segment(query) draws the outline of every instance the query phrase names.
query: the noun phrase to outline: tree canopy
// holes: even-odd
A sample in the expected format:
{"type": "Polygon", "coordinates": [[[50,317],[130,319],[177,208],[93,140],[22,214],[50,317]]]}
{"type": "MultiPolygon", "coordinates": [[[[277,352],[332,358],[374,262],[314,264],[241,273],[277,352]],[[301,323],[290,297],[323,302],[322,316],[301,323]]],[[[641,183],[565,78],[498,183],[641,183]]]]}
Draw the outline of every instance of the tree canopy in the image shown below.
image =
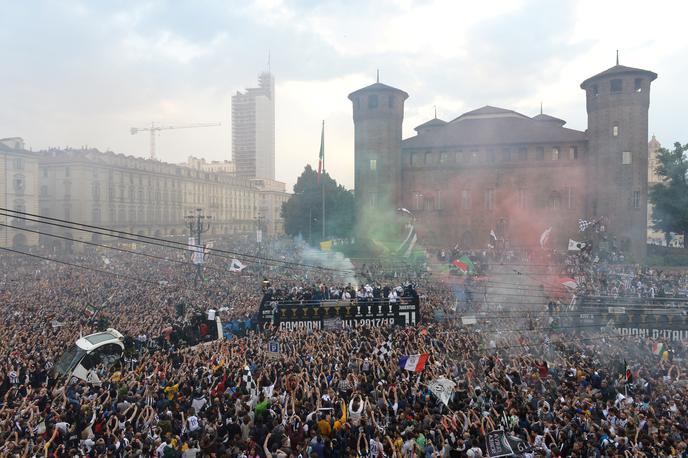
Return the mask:
{"type": "Polygon", "coordinates": [[[650,199],[654,206],[653,213],[653,225],[655,229],[660,230],[666,233],[672,232],[687,235],[688,231],[688,182],[687,178],[688,168],[688,159],[685,154],[688,150],[688,144],[684,145],[676,142],[672,151],[662,147],[658,152],[658,165],[655,172],[664,180],[654,185],[649,192],[650,199]]]}
{"type": "Polygon", "coordinates": [[[348,238],[352,236],[354,225],[354,194],[340,185],[326,173],[321,174],[321,184],[317,183],[317,172],[308,164],[294,186],[294,194],[282,206],[281,214],[284,219],[285,232],[289,235],[296,236],[300,235],[311,244],[316,244],[323,240],[331,238],[348,238]],[[325,201],[325,234],[322,233],[322,185],[324,189],[325,201]]]}

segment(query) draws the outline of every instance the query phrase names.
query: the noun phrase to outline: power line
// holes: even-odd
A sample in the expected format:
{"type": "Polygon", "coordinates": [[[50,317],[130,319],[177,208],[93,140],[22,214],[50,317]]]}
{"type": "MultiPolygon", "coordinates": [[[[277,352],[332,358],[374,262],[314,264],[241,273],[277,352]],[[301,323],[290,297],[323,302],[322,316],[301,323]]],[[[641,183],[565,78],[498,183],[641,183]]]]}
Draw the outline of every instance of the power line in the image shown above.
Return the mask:
{"type": "MultiPolygon", "coordinates": [[[[172,241],[159,238],[141,235],[123,231],[56,218],[48,217],[30,213],[0,207],[0,211],[11,213],[2,215],[37,223],[43,224],[91,233],[133,241],[141,243],[147,243],[168,248],[178,249],[186,251],[190,251],[188,245],[181,242],[172,241]],[[41,220],[55,221],[81,227],[74,227],[51,223],[41,220]],[[86,229],[82,229],[82,227],[109,232],[104,233],[86,229]],[[170,245],[181,245],[181,247],[175,247],[170,245]],[[163,241],[166,244],[155,243],[163,241]],[[25,216],[39,219],[30,219],[25,216]],[[114,235],[113,233],[125,235],[114,235]],[[153,241],[148,243],[147,239],[153,241]],[[16,215],[26,215],[22,217],[16,215]]],[[[347,269],[338,269],[288,261],[281,260],[227,250],[217,249],[213,248],[213,253],[225,253],[239,258],[267,261],[284,265],[308,268],[327,271],[356,273],[355,270],[347,269]]],[[[220,256],[216,254],[216,256],[232,259],[227,256],[220,256]]],[[[204,248],[199,246],[195,246],[195,248],[204,248]]]]}
{"type": "MultiPolygon", "coordinates": [[[[93,246],[100,247],[117,251],[159,260],[167,262],[177,263],[188,266],[189,262],[149,254],[125,249],[72,238],[55,234],[48,233],[23,227],[8,225],[0,223],[0,226],[10,227],[16,229],[34,233],[93,246]]],[[[606,306],[617,306],[632,305],[637,306],[641,304],[633,302],[615,302],[613,303],[602,303],[593,305],[606,306]]],[[[520,293],[499,293],[499,296],[507,296],[532,297],[541,298],[541,295],[528,295],[520,293]]],[[[512,304],[515,305],[528,305],[522,302],[498,301],[502,305],[512,304]]],[[[227,270],[207,265],[208,269],[223,273],[227,270]]],[[[530,290],[527,288],[511,288],[499,286],[503,289],[524,290],[530,290]]],[[[377,301],[368,301],[369,304],[384,302],[384,299],[377,301]]],[[[642,308],[631,310],[638,310],[647,311],[653,309],[642,308]]],[[[594,296],[597,297],[605,297],[612,298],[612,296],[594,296]]],[[[667,300],[676,300],[672,298],[663,298],[667,300]]],[[[666,309],[655,309],[658,310],[668,310],[666,309]]],[[[511,283],[499,283],[501,284],[509,284],[511,283]]],[[[534,288],[529,289],[537,290],[534,288]]]]}
{"type": "Polygon", "coordinates": [[[87,270],[126,279],[160,286],[158,282],[148,280],[141,278],[104,270],[73,263],[70,262],[29,253],[4,247],[0,247],[1,250],[23,255],[34,258],[57,263],[85,270],[87,270]]]}

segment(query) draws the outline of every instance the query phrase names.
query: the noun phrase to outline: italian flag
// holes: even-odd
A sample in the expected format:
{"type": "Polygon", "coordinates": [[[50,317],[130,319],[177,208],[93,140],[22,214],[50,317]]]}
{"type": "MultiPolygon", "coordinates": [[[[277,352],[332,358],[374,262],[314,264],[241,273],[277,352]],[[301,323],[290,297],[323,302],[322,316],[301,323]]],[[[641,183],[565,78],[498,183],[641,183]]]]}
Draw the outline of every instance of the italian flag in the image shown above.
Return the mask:
{"type": "Polygon", "coordinates": [[[656,355],[662,355],[664,351],[664,344],[659,342],[655,343],[653,343],[652,348],[652,353],[656,355]]]}
{"type": "Polygon", "coordinates": [[[465,273],[472,274],[474,269],[474,265],[472,261],[465,255],[460,258],[452,262],[452,265],[462,272],[465,273]]]}
{"type": "Polygon", "coordinates": [[[89,317],[91,317],[95,315],[97,311],[96,307],[95,307],[91,305],[87,305],[86,308],[86,312],[89,317]]]}
{"type": "Polygon", "coordinates": [[[426,353],[413,355],[403,356],[399,359],[399,364],[400,368],[410,371],[415,372],[422,372],[427,361],[429,356],[430,355],[426,353]]]}

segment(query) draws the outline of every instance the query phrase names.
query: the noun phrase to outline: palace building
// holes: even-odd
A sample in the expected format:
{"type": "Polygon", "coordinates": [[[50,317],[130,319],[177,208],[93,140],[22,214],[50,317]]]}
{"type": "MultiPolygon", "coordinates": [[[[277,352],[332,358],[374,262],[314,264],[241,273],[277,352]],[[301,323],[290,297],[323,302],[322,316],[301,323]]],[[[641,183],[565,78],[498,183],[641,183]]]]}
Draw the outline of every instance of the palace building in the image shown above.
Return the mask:
{"type": "Polygon", "coordinates": [[[407,208],[415,214],[419,240],[430,246],[458,245],[463,248],[485,248],[492,230],[512,247],[537,247],[540,233],[552,226],[552,247],[564,249],[569,238],[579,239],[577,219],[593,220],[602,217],[608,231],[616,236],[619,243],[637,259],[645,256],[647,233],[648,156],[648,113],[651,83],[658,77],[654,72],[619,65],[614,66],[585,80],[580,86],[585,92],[588,120],[588,130],[582,131],[566,128],[566,121],[544,113],[531,117],[508,109],[486,106],[463,114],[448,122],[436,118],[415,127],[416,135],[402,140],[404,104],[409,95],[404,91],[378,82],[351,93],[355,131],[355,192],[359,215],[371,208],[407,208]]]}

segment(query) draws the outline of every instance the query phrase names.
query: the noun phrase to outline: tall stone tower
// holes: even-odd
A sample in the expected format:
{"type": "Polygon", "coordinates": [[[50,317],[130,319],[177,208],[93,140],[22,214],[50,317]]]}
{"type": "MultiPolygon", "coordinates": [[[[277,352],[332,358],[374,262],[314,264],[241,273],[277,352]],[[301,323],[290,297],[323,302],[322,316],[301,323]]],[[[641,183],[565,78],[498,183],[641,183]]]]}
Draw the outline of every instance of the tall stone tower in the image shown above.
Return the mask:
{"type": "Polygon", "coordinates": [[[379,79],[376,83],[353,92],[348,97],[353,103],[354,136],[355,142],[355,195],[358,220],[362,222],[362,216],[368,211],[376,212],[390,209],[395,210],[401,202],[401,155],[402,125],[404,113],[404,103],[408,96],[406,92],[381,83],[379,79]]]}
{"type": "Polygon", "coordinates": [[[657,74],[650,71],[618,65],[618,55],[616,65],[584,81],[580,87],[586,91],[586,102],[588,117],[589,165],[588,200],[588,215],[593,218],[606,217],[609,231],[617,237],[621,246],[632,253],[637,261],[646,255],[648,176],[648,114],[651,82],[657,78],[657,74]]]}

